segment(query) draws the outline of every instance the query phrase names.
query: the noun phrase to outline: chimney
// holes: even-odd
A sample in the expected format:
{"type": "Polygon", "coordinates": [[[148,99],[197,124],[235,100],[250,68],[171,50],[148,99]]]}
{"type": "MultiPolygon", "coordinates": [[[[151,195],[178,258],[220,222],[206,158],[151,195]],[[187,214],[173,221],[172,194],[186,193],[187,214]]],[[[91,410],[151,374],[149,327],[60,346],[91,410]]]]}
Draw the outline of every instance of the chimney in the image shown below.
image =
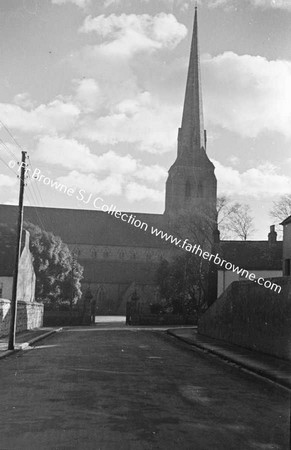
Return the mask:
{"type": "Polygon", "coordinates": [[[271,225],[270,227],[270,231],[268,235],[268,239],[269,245],[274,245],[276,243],[277,239],[277,232],[275,230],[275,225],[271,225]]]}
{"type": "Polygon", "coordinates": [[[219,243],[220,241],[220,232],[218,228],[217,228],[213,231],[213,235],[214,243],[219,243]]]}

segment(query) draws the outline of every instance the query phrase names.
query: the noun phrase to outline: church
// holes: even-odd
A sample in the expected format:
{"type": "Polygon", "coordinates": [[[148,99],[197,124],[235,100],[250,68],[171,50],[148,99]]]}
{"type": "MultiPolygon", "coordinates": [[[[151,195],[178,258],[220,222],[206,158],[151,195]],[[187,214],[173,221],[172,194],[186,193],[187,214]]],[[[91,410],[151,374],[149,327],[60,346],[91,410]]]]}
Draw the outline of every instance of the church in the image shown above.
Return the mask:
{"type": "MultiPolygon", "coordinates": [[[[210,224],[207,230],[207,244],[209,248],[216,242],[217,249],[223,253],[225,259],[238,263],[243,263],[245,269],[249,265],[252,270],[262,270],[271,275],[281,271],[282,248],[281,243],[277,242],[274,230],[267,241],[248,241],[243,242],[229,241],[218,243],[219,237],[216,208],[217,194],[217,182],[213,165],[206,153],[207,141],[207,134],[204,128],[198,38],[197,8],[196,7],[181,127],[178,131],[176,160],[169,170],[166,185],[164,214],[115,212],[111,214],[103,211],[56,208],[24,207],[24,219],[42,227],[42,223],[49,224],[51,232],[61,237],[84,268],[84,278],[82,282],[83,294],[89,287],[94,297],[103,301],[99,306],[100,313],[123,314],[127,300],[135,289],[143,302],[155,301],[157,291],[154,280],[156,271],[161,260],[169,259],[179,251],[174,245],[149,232],[150,227],[154,227],[165,232],[171,232],[176,221],[180,216],[187,220],[206,217],[210,224]],[[128,216],[134,217],[133,223],[121,219],[128,216]]],[[[0,223],[16,224],[17,206],[0,205],[0,223]]],[[[227,281],[225,273],[218,274],[218,291],[222,292],[233,279],[227,281]]]]}

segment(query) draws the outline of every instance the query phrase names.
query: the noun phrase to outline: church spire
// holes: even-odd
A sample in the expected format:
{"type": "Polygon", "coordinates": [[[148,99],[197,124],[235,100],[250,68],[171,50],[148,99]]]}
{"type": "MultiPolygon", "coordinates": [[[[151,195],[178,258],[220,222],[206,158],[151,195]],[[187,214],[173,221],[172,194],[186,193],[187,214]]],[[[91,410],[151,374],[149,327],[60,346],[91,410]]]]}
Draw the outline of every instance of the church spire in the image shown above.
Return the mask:
{"type": "Polygon", "coordinates": [[[192,152],[199,151],[203,146],[204,150],[206,146],[203,117],[202,96],[200,74],[200,62],[198,40],[198,30],[197,5],[195,8],[195,13],[193,31],[189,64],[184,104],[182,120],[182,124],[179,132],[180,152],[184,153],[185,147],[192,152]]]}
{"type": "Polygon", "coordinates": [[[198,39],[197,6],[195,12],[193,31],[184,105],[181,128],[179,128],[178,137],[178,148],[177,157],[170,169],[166,184],[166,197],[165,214],[169,217],[178,217],[180,213],[192,214],[196,214],[203,209],[206,215],[211,216],[216,224],[216,179],[214,171],[214,166],[206,154],[206,135],[204,130],[202,104],[199,52],[198,39]]]}

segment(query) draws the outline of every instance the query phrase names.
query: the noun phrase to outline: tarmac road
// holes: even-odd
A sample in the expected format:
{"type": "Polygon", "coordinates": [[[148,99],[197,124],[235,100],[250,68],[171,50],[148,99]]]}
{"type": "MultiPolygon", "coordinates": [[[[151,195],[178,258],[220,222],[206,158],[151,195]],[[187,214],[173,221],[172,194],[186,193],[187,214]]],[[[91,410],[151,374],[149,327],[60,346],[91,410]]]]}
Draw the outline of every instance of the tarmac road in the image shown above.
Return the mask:
{"type": "Polygon", "coordinates": [[[182,343],[160,331],[122,329],[118,330],[95,328],[77,328],[56,334],[37,344],[35,348],[21,352],[0,361],[0,400],[0,450],[80,449],[109,450],[171,449],[204,450],[289,449],[289,399],[286,391],[216,359],[191,350],[182,343]]]}

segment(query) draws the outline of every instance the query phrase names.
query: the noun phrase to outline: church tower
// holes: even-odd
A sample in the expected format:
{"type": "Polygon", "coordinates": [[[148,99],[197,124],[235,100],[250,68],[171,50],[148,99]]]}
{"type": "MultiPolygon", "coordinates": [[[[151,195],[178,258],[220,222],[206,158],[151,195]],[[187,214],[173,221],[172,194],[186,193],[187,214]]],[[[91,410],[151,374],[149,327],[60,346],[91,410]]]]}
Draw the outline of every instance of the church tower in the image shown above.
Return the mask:
{"type": "Polygon", "coordinates": [[[171,220],[176,218],[179,214],[194,215],[203,209],[205,214],[210,215],[215,230],[216,214],[217,182],[214,172],[214,166],[206,154],[206,132],[204,129],[200,74],[200,65],[198,39],[197,6],[196,6],[190,57],[181,127],[178,132],[178,150],[176,160],[169,170],[166,185],[166,194],[165,215],[171,220]]]}

